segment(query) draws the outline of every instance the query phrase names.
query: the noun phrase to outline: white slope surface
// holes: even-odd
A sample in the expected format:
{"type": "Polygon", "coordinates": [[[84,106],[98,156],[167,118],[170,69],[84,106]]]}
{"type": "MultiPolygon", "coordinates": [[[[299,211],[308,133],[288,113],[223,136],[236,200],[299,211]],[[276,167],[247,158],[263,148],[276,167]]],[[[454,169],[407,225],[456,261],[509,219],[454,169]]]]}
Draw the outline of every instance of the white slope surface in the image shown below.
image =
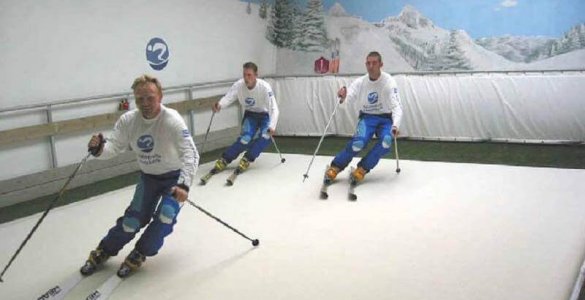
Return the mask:
{"type": "MultiPolygon", "coordinates": [[[[119,286],[110,299],[462,299],[567,299],[585,254],[585,200],[585,171],[581,170],[409,161],[400,161],[401,174],[395,174],[395,160],[382,160],[379,166],[368,175],[364,184],[357,187],[358,202],[349,202],[346,197],[348,172],[341,173],[338,183],[331,185],[329,201],[318,200],[322,172],[332,158],[317,156],[307,181],[301,182],[311,156],[285,154],[286,162],[282,165],[277,154],[264,154],[230,187],[223,185],[230,171],[216,175],[206,186],[193,186],[189,197],[204,208],[252,238],[260,239],[260,246],[254,249],[249,242],[187,204],[182,209],[177,226],[158,255],[147,260],[142,269],[119,286]]],[[[134,187],[128,187],[56,209],[51,212],[4,277],[5,282],[0,284],[0,299],[34,299],[54,284],[75,272],[130,201],[134,187]]],[[[0,225],[0,263],[3,267],[41,214],[0,225]]],[[[119,256],[111,259],[105,269],[75,288],[68,299],[81,299],[113,273],[133,245],[128,245],[119,256]]],[[[209,163],[200,167],[199,177],[212,167],[209,163]]]]}

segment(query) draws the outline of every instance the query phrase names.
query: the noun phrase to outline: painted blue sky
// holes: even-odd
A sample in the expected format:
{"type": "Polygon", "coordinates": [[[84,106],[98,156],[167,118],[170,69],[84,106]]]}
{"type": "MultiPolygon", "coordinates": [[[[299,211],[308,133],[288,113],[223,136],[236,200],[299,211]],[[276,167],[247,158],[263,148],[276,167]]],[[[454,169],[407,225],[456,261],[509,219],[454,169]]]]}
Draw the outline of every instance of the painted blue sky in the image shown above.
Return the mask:
{"type": "MultiPolygon", "coordinates": [[[[560,37],[573,26],[585,22],[585,0],[323,0],[324,7],[327,11],[335,2],[339,2],[349,14],[360,16],[364,19],[373,22],[377,22],[389,16],[397,16],[405,5],[411,5],[438,26],[445,29],[463,29],[473,38],[508,35],[519,36],[541,36],[560,37]]],[[[306,0],[296,0],[304,6],[306,0]]]]}

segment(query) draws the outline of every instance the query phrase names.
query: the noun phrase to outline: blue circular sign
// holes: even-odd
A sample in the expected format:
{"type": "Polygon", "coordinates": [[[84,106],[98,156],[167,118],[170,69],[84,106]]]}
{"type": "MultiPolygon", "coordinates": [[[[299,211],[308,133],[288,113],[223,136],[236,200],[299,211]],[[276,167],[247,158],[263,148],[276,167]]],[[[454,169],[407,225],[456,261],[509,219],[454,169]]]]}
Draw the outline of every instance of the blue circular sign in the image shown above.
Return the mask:
{"type": "Polygon", "coordinates": [[[160,38],[156,37],[151,39],[148,43],[146,47],[146,58],[150,65],[154,70],[161,70],[165,68],[168,62],[169,58],[169,54],[170,54],[168,46],[164,40],[160,38]]]}

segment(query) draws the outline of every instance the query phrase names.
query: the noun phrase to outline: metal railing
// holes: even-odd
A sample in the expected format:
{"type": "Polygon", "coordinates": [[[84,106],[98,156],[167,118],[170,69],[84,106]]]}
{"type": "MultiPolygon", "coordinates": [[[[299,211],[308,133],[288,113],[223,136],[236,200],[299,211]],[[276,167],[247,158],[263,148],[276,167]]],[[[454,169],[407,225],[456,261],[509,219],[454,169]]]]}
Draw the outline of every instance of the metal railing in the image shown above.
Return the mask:
{"type": "MultiPolygon", "coordinates": [[[[131,91],[122,93],[108,94],[62,100],[51,102],[16,106],[2,109],[0,109],[0,114],[12,112],[20,112],[32,110],[49,110],[54,107],[61,106],[65,106],[93,102],[99,103],[111,100],[118,100],[123,98],[130,99],[134,96],[131,91]]],[[[190,91],[197,89],[201,89],[217,87],[231,84],[238,79],[233,80],[227,80],[208,82],[188,84],[163,88],[163,92],[168,92],[172,93],[190,91]]]]}
{"type": "MultiPolygon", "coordinates": [[[[108,94],[62,100],[51,102],[26,105],[22,105],[6,108],[0,108],[0,114],[11,112],[20,112],[30,110],[46,110],[52,107],[63,106],[92,102],[106,102],[106,100],[120,99],[125,98],[130,99],[133,97],[132,92],[124,92],[122,93],[108,94]]],[[[447,75],[464,75],[487,74],[531,74],[538,73],[542,74],[549,73],[584,73],[585,69],[566,69],[562,70],[503,70],[481,71],[433,71],[399,72],[387,72],[393,76],[400,75],[426,76],[447,75]]],[[[232,84],[240,78],[234,79],[187,84],[163,88],[163,92],[170,92],[172,93],[184,91],[191,92],[196,89],[202,89],[228,85],[232,84]]],[[[261,78],[268,79],[278,79],[300,77],[346,77],[363,76],[365,72],[361,73],[349,73],[327,74],[301,74],[279,75],[269,75],[261,78]]]]}
{"type": "MultiPolygon", "coordinates": [[[[42,111],[45,116],[45,124],[53,123],[53,112],[58,108],[65,108],[71,106],[92,103],[97,104],[112,101],[119,101],[123,99],[133,99],[133,92],[120,93],[108,94],[62,100],[51,102],[16,106],[8,108],[0,109],[0,114],[5,114],[42,111]]],[[[227,80],[180,85],[163,88],[163,92],[172,94],[186,91],[188,99],[193,99],[193,91],[226,86],[233,84],[237,79],[232,80],[227,80]]],[[[50,163],[50,168],[53,169],[59,166],[57,158],[55,135],[49,135],[48,140],[50,163]]],[[[190,132],[194,132],[195,116],[193,110],[188,110],[187,115],[189,120],[188,125],[190,132]]]]}
{"type": "MultiPolygon", "coordinates": [[[[585,72],[585,69],[560,69],[556,70],[496,70],[488,71],[490,70],[482,71],[424,71],[394,72],[386,72],[393,76],[401,75],[412,76],[429,76],[452,75],[465,75],[488,74],[529,74],[562,73],[581,73],[585,72]]],[[[365,75],[366,73],[365,69],[363,73],[343,73],[331,74],[327,73],[323,74],[301,74],[279,75],[275,75],[264,77],[268,79],[281,79],[286,78],[307,77],[352,77],[365,75]]]]}

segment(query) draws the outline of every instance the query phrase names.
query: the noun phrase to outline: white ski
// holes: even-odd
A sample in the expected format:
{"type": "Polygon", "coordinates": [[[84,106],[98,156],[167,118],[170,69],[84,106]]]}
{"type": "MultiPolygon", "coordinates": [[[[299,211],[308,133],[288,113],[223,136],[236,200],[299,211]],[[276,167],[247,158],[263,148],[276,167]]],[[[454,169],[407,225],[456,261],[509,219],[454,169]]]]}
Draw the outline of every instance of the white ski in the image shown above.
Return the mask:
{"type": "MultiPolygon", "coordinates": [[[[334,182],[329,180],[324,179],[326,178],[326,175],[324,175],[324,177],[322,185],[320,191],[320,199],[324,200],[328,199],[328,187],[334,182]]],[[[325,171],[326,173],[330,166],[328,164],[325,169],[325,171]]]]}
{"type": "Polygon", "coordinates": [[[123,280],[123,279],[116,275],[118,274],[114,274],[109,277],[106,281],[95,290],[90,293],[85,299],[88,300],[102,300],[107,299],[123,280]]]}
{"type": "Polygon", "coordinates": [[[73,274],[56,285],[47,290],[46,292],[37,298],[37,300],[45,300],[52,299],[50,300],[64,299],[67,294],[77,285],[85,278],[79,271],[78,271],[73,274]]]}
{"type": "Polygon", "coordinates": [[[235,169],[233,173],[226,179],[226,183],[228,186],[232,186],[237,178],[237,176],[244,172],[242,171],[238,168],[239,169],[235,169]]]}
{"type": "Polygon", "coordinates": [[[351,167],[350,177],[349,182],[348,199],[351,201],[356,201],[357,199],[358,198],[356,193],[355,192],[355,188],[357,184],[357,183],[352,177],[352,175],[355,169],[354,167],[351,167]]]}

